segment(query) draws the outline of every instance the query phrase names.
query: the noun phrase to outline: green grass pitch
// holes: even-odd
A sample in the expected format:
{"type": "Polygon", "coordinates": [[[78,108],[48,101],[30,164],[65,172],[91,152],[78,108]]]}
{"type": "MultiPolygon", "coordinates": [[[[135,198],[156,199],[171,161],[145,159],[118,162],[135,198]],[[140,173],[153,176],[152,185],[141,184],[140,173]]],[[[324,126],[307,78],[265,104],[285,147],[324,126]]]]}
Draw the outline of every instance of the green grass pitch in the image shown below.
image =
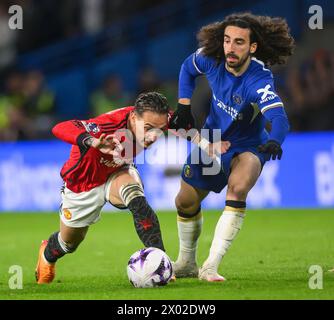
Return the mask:
{"type": "MultiPolygon", "coordinates": [[[[0,299],[127,299],[131,300],[144,299],[202,299],[334,299],[334,273],[327,270],[334,268],[334,243],[333,239],[334,221],[334,210],[280,210],[248,210],[242,230],[233,244],[220,267],[220,272],[228,280],[223,283],[208,283],[193,279],[180,279],[164,287],[148,289],[135,289],[129,284],[126,273],[126,265],[131,254],[142,247],[133,227],[132,217],[126,213],[103,213],[101,221],[91,227],[85,240],[75,253],[67,256],[58,262],[56,279],[53,284],[39,286],[35,284],[34,271],[40,241],[46,238],[54,231],[58,229],[58,216],[54,214],[0,214],[0,299]],[[9,288],[10,275],[9,268],[13,265],[20,265],[23,271],[23,288],[14,290],[9,288]],[[323,289],[309,289],[309,279],[314,275],[308,272],[311,265],[319,265],[323,271],[323,289]]],[[[178,243],[175,212],[158,212],[167,252],[172,260],[176,258],[178,251],[178,243]]],[[[207,256],[216,223],[220,215],[220,211],[205,211],[203,231],[199,243],[198,260],[201,264],[207,256]]]]}

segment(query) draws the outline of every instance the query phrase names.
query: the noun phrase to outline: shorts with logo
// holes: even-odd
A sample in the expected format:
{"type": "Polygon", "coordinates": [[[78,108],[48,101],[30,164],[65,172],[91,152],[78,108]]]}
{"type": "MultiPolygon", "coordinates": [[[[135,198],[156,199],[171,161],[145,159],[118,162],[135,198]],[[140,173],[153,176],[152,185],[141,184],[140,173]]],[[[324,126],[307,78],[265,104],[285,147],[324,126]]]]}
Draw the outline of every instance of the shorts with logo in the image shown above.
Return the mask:
{"type": "MultiPolygon", "coordinates": [[[[128,171],[131,175],[136,177],[143,187],[138,170],[132,165],[128,165],[113,174],[108,178],[107,182],[102,185],[85,192],[77,193],[71,191],[65,185],[62,189],[61,193],[62,201],[59,212],[61,220],[66,226],[77,228],[89,226],[99,221],[101,217],[100,215],[103,207],[109,200],[110,188],[115,178],[125,171],[128,171]]],[[[119,206],[115,206],[120,209],[126,209],[124,205],[119,206]]]]}
{"type": "Polygon", "coordinates": [[[225,153],[220,156],[221,165],[216,161],[214,161],[204,152],[195,147],[188,157],[182,171],[182,179],[187,183],[194,187],[205,190],[212,191],[219,194],[227,184],[230,173],[230,168],[232,159],[239,154],[245,152],[250,152],[254,154],[259,158],[262,168],[267,160],[264,154],[257,151],[257,146],[238,146],[236,147],[232,147],[225,153]]]}

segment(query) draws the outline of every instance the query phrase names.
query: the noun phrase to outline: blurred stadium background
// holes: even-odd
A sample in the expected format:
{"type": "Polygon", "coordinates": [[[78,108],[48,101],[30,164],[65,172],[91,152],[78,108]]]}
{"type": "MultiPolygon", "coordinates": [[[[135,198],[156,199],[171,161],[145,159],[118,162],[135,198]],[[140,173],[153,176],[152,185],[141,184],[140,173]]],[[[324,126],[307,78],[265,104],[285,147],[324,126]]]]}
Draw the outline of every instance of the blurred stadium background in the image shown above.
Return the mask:
{"type": "MultiPolygon", "coordinates": [[[[254,13],[285,17],[297,42],[297,50],[287,66],[274,68],[277,89],[284,101],[291,124],[291,133],[284,144],[284,156],[282,162],[271,162],[266,165],[264,173],[249,197],[249,205],[256,208],[279,207],[332,207],[334,203],[334,44],[334,3],[329,1],[316,1],[323,8],[324,20],[322,30],[311,30],[307,24],[311,16],[308,11],[313,2],[307,0],[281,1],[269,0],[263,1],[237,0],[231,1],[189,0],[180,1],[168,0],[155,1],[145,0],[89,0],[57,1],[18,0],[0,2],[0,210],[1,211],[34,211],[57,210],[60,198],[58,192],[61,182],[59,171],[68,154],[69,146],[52,138],[50,129],[58,121],[75,118],[83,119],[133,103],[137,93],[148,90],[157,90],[167,95],[171,108],[176,105],[178,72],[183,59],[196,49],[196,32],[204,24],[221,19],[231,12],[250,11],[254,13]],[[8,26],[8,7],[14,3],[23,7],[23,30],[10,30],[8,26]]],[[[150,152],[154,159],[158,155],[161,162],[152,166],[140,165],[149,199],[156,209],[173,209],[174,196],[178,188],[179,174],[185,154],[185,144],[176,148],[172,142],[169,146],[176,152],[169,152],[168,164],[163,140],[150,152]]],[[[202,124],[209,105],[210,93],[205,79],[201,79],[202,84],[196,91],[193,104],[199,128],[202,124]]],[[[207,208],[223,207],[224,196],[212,195],[204,202],[207,208]]]]}

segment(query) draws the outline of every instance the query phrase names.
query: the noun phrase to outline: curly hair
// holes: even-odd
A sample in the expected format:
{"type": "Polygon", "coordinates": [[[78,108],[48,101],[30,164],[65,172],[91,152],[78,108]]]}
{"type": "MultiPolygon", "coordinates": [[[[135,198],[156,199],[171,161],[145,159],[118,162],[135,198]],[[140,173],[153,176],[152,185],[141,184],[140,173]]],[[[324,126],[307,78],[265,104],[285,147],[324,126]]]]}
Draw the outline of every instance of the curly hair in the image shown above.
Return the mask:
{"type": "Polygon", "coordinates": [[[246,28],[250,29],[250,42],[252,43],[257,42],[257,51],[252,55],[265,63],[265,65],[271,66],[277,64],[285,64],[289,56],[293,54],[295,43],[293,37],[289,34],[290,30],[285,19],[278,17],[260,16],[249,13],[241,13],[239,14],[232,14],[226,17],[223,21],[210,24],[201,28],[197,35],[199,46],[203,48],[202,53],[206,56],[214,58],[219,65],[224,58],[224,49],[222,45],[224,38],[224,34],[226,26],[236,26],[242,28],[246,28]]]}
{"type": "Polygon", "coordinates": [[[168,101],[167,103],[167,98],[163,95],[157,92],[144,92],[146,93],[141,93],[137,98],[135,102],[135,110],[137,114],[141,115],[146,111],[151,111],[160,114],[168,114],[169,108],[168,101]]]}

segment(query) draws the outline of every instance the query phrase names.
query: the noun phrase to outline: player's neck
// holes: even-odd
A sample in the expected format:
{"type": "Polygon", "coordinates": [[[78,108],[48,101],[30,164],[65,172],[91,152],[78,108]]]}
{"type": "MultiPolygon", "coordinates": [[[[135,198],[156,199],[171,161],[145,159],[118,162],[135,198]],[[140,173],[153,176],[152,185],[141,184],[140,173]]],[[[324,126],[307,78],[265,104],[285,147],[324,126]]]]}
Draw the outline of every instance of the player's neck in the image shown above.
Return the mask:
{"type": "Polygon", "coordinates": [[[232,73],[234,76],[238,77],[242,75],[248,68],[250,64],[251,60],[251,57],[248,57],[248,58],[243,65],[238,68],[232,68],[227,65],[227,63],[225,63],[225,68],[226,68],[228,72],[232,73]]]}

